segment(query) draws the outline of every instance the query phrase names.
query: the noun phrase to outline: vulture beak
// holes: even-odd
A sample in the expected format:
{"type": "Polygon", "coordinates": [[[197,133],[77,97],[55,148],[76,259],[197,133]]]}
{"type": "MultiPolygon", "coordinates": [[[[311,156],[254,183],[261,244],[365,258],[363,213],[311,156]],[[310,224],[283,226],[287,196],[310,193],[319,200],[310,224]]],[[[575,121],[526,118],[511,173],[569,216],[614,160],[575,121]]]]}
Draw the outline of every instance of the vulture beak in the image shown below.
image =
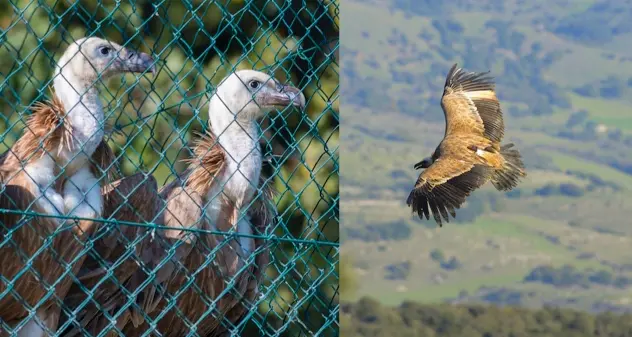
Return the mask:
{"type": "Polygon", "coordinates": [[[263,105],[273,107],[284,108],[289,106],[293,106],[297,107],[301,109],[305,108],[306,101],[304,96],[302,92],[298,89],[294,87],[287,85],[278,85],[275,91],[270,90],[270,91],[261,93],[261,98],[263,105]]]}
{"type": "Polygon", "coordinates": [[[421,161],[415,164],[414,167],[415,170],[424,169],[425,169],[429,168],[432,164],[432,158],[428,157],[426,158],[425,158],[421,161]]]}
{"type": "Polygon", "coordinates": [[[148,54],[125,49],[124,48],[125,52],[119,53],[120,59],[119,61],[124,71],[135,73],[142,73],[146,71],[151,71],[152,75],[156,76],[156,69],[154,64],[155,62],[148,54]]]}

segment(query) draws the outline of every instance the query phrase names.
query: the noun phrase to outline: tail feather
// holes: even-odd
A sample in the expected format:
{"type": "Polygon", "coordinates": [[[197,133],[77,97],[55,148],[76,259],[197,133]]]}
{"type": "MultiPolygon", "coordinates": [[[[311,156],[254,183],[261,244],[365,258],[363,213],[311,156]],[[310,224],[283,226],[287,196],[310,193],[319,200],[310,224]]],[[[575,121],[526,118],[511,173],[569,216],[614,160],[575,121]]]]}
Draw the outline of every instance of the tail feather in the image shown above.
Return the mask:
{"type": "Polygon", "coordinates": [[[514,144],[510,143],[500,147],[500,153],[503,157],[505,161],[503,168],[495,171],[492,177],[492,183],[497,190],[502,191],[508,191],[516,187],[522,177],[526,176],[525,166],[522,160],[520,152],[517,149],[513,148],[514,144]]]}

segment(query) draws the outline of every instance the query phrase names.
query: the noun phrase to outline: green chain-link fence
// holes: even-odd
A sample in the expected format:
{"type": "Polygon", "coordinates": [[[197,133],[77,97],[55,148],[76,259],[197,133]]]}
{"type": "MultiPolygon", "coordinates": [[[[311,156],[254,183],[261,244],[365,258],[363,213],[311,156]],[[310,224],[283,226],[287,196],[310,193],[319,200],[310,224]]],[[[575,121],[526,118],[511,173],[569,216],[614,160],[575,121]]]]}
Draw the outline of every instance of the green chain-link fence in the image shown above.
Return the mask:
{"type": "MultiPolygon", "coordinates": [[[[186,289],[154,287],[163,298],[158,311],[148,315],[140,310],[158,270],[143,265],[142,279],[127,284],[116,278],[116,270],[144,263],[141,246],[168,231],[151,220],[131,222],[116,214],[95,219],[99,226],[72,261],[64,261],[65,251],[80,235],[62,225],[47,237],[38,228],[47,214],[34,213],[17,200],[1,200],[0,219],[5,222],[0,243],[1,264],[22,266],[24,270],[3,271],[0,281],[0,337],[18,327],[26,327],[40,311],[59,306],[59,336],[82,324],[77,321],[81,310],[91,306],[105,311],[106,326],[121,335],[172,336],[164,325],[191,325],[185,336],[338,336],[338,91],[339,79],[338,60],[339,6],[336,0],[162,0],[1,0],[0,9],[0,137],[4,153],[1,173],[3,197],[13,196],[7,172],[9,152],[26,132],[26,121],[34,103],[52,99],[53,73],[63,52],[78,38],[96,36],[148,54],[155,60],[156,74],[119,76],[98,89],[105,116],[113,130],[104,136],[115,157],[113,176],[128,177],[142,172],[155,178],[159,188],[172,183],[196,162],[192,144],[209,128],[208,99],[222,78],[239,69],[255,69],[302,90],[307,102],[303,110],[289,108],[268,114],[262,123],[263,176],[276,192],[272,200],[274,218],[266,222],[266,231],[251,236],[262,241],[271,254],[254,301],[240,299],[233,280],[220,278],[225,290],[213,299],[207,295],[196,271],[175,268],[170,275],[181,274],[186,289]],[[200,318],[211,314],[220,321],[220,327],[201,332],[201,322],[179,317],[180,322],[161,322],[172,313],[177,317],[187,304],[178,302],[178,297],[186,292],[199,293],[200,318]],[[231,297],[245,306],[239,320],[216,316],[221,297],[231,297]],[[72,286],[86,295],[78,306],[67,308],[68,299],[58,294],[62,279],[71,280],[72,286]],[[111,297],[95,300],[99,287],[118,286],[118,295],[129,302],[124,307],[107,307],[111,297]],[[122,258],[107,263],[98,249],[101,241],[114,238],[122,258]],[[142,333],[117,326],[128,308],[137,314],[127,325],[136,325],[139,316],[145,323],[142,333]],[[77,266],[85,254],[100,280],[88,286],[80,274],[87,268],[77,266]],[[50,260],[16,251],[26,243],[41,246],[37,251],[50,260]],[[57,266],[59,280],[52,280],[38,272],[45,267],[57,266]],[[30,290],[44,289],[44,298],[29,298],[30,290]],[[128,228],[138,229],[132,238],[128,228]],[[19,226],[30,226],[30,233],[19,226]],[[74,234],[63,237],[63,230],[74,234]]],[[[202,269],[212,269],[222,245],[197,251],[202,269]]],[[[133,207],[130,195],[122,195],[116,210],[133,207]]],[[[101,171],[95,176],[103,186],[115,179],[101,171]]],[[[161,256],[179,252],[162,244],[161,256]]],[[[207,231],[193,230],[188,233],[199,237],[212,235],[207,231]]],[[[140,206],[150,204],[157,195],[141,198],[140,206]]],[[[64,181],[66,167],[61,167],[55,181],[64,181]]],[[[152,267],[163,268],[174,256],[152,267]]],[[[227,239],[240,234],[223,234],[227,239]]],[[[140,184],[130,190],[142,191],[140,184]]]]}

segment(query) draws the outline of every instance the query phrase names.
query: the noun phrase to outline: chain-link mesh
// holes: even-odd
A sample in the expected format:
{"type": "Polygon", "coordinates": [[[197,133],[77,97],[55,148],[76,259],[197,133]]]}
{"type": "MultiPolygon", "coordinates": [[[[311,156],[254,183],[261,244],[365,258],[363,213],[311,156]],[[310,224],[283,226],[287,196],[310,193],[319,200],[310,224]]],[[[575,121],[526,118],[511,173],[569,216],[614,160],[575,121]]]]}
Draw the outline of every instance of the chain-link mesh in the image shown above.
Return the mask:
{"type": "Polygon", "coordinates": [[[303,1],[299,0],[174,0],[152,1],[116,0],[0,0],[0,137],[4,153],[0,160],[0,232],[0,336],[67,336],[338,336],[338,52],[339,8],[336,0],[303,1]],[[241,69],[252,69],[274,77],[268,80],[259,73],[238,72],[240,85],[230,79],[241,69]],[[305,96],[305,108],[292,93],[293,86],[305,96]]]}

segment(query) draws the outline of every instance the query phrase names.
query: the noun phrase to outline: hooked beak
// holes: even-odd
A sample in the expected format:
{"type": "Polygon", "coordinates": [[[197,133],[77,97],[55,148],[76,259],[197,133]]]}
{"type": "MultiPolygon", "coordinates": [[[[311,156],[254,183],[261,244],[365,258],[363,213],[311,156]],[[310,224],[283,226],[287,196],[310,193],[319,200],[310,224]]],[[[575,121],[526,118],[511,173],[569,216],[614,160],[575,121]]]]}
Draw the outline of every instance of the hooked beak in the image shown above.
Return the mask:
{"type": "Polygon", "coordinates": [[[156,70],[153,59],[149,55],[145,53],[128,50],[125,51],[127,52],[119,54],[122,59],[120,61],[124,70],[128,72],[137,73],[142,73],[146,71],[150,71],[155,77],[156,73],[156,70]]]}
{"type": "Polygon", "coordinates": [[[419,162],[414,165],[414,169],[416,170],[423,169],[421,168],[425,169],[429,168],[433,163],[431,158],[424,158],[423,160],[419,162]]]}
{"type": "Polygon", "coordinates": [[[288,85],[280,86],[279,90],[272,92],[267,92],[260,94],[262,95],[261,100],[263,105],[273,107],[284,108],[291,105],[297,107],[301,109],[305,108],[306,101],[304,96],[302,92],[298,89],[288,85]]]}

